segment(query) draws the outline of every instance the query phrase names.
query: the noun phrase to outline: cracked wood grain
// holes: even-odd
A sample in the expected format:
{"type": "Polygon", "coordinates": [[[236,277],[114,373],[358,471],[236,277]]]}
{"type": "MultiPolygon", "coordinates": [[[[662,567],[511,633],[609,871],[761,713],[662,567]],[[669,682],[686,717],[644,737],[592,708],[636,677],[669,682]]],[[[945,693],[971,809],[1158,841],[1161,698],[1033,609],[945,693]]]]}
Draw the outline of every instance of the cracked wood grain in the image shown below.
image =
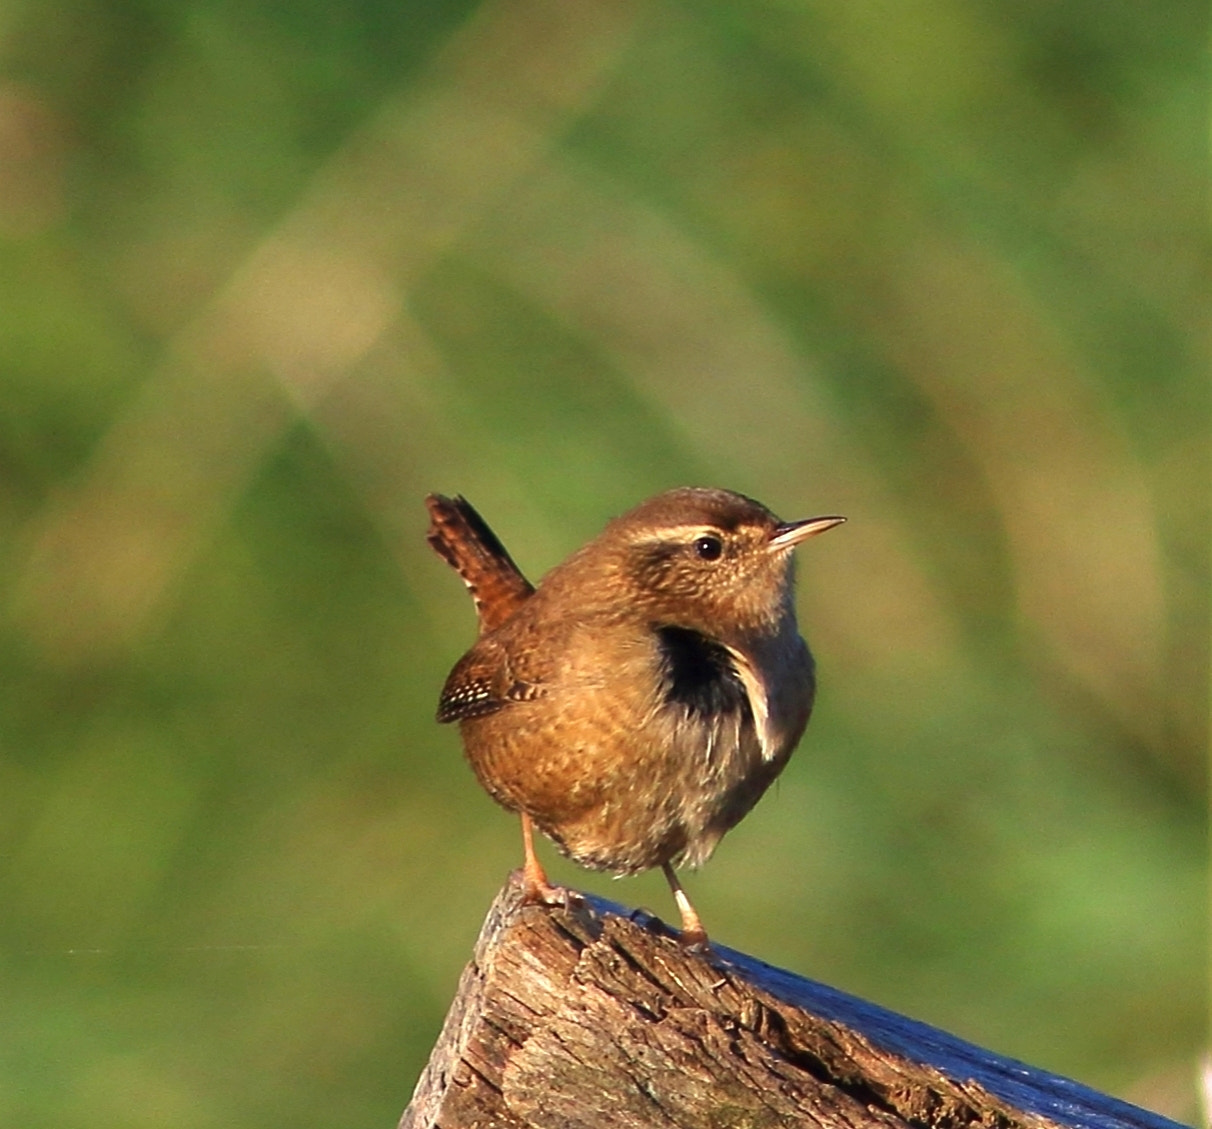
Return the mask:
{"type": "Polygon", "coordinates": [[[1069,1081],[967,1044],[953,1036],[716,945],[707,956],[686,952],[655,919],[635,920],[605,901],[574,895],[565,907],[524,906],[516,874],[492,905],[446,1022],[398,1129],[641,1129],[705,1129],[826,1126],[842,1129],[1177,1129],[1175,1123],[1069,1081]]]}

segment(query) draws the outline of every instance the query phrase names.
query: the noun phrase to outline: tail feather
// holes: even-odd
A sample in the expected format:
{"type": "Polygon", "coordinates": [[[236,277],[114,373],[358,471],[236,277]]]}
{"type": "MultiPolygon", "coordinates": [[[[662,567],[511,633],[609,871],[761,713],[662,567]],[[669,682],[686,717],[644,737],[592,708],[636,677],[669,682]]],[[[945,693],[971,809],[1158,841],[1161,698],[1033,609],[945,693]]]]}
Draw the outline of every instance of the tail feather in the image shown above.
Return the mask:
{"type": "Polygon", "coordinates": [[[460,575],[473,597],[479,618],[482,633],[491,630],[510,617],[534,590],[494,533],[474,507],[462,497],[430,494],[425,501],[432,522],[426,538],[435,551],[460,575]]]}

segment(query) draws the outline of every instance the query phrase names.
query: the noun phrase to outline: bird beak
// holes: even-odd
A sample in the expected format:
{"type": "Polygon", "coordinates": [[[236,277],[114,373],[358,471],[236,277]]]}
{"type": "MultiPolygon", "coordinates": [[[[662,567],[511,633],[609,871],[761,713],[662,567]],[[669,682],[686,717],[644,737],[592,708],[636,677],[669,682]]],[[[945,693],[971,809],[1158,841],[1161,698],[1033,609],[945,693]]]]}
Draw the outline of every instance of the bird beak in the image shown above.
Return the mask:
{"type": "Polygon", "coordinates": [[[806,539],[817,535],[845,522],[847,518],[840,516],[822,516],[789,523],[782,523],[776,527],[769,543],[770,550],[775,551],[794,547],[806,539]]]}

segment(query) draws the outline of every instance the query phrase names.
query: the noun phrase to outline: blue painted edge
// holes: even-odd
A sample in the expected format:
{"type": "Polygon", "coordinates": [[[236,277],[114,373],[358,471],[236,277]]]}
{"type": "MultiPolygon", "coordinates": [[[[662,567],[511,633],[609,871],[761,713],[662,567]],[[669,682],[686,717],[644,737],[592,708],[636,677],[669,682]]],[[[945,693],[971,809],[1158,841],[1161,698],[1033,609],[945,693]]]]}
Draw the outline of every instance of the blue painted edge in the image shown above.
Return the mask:
{"type": "MultiPolygon", "coordinates": [[[[767,964],[751,956],[714,943],[711,950],[719,962],[736,970],[742,978],[793,1006],[854,1029],[879,1048],[915,1062],[927,1063],[955,1083],[974,1082],[1015,1108],[1076,1129],[1189,1129],[1180,1123],[1105,1094],[1077,1082],[978,1047],[944,1031],[791,972],[767,964]]],[[[631,910],[592,895],[583,895],[597,912],[634,920],[631,910]]]]}

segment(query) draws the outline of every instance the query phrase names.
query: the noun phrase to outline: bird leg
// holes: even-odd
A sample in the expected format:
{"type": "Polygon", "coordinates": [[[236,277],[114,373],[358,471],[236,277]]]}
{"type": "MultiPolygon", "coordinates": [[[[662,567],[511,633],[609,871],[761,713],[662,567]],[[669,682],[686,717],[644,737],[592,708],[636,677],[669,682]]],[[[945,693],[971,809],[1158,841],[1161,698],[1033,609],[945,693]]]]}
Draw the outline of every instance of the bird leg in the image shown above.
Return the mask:
{"type": "Polygon", "coordinates": [[[708,938],[698,914],[694,908],[675,873],[671,863],[665,862],[661,866],[670,887],[681,917],[681,932],[680,941],[685,947],[695,949],[708,947],[708,938]]]}
{"type": "Polygon", "coordinates": [[[530,817],[526,812],[520,813],[524,845],[524,866],[523,870],[524,896],[526,901],[552,905],[562,904],[565,900],[561,891],[550,884],[535,850],[533,838],[533,825],[530,817]]]}

